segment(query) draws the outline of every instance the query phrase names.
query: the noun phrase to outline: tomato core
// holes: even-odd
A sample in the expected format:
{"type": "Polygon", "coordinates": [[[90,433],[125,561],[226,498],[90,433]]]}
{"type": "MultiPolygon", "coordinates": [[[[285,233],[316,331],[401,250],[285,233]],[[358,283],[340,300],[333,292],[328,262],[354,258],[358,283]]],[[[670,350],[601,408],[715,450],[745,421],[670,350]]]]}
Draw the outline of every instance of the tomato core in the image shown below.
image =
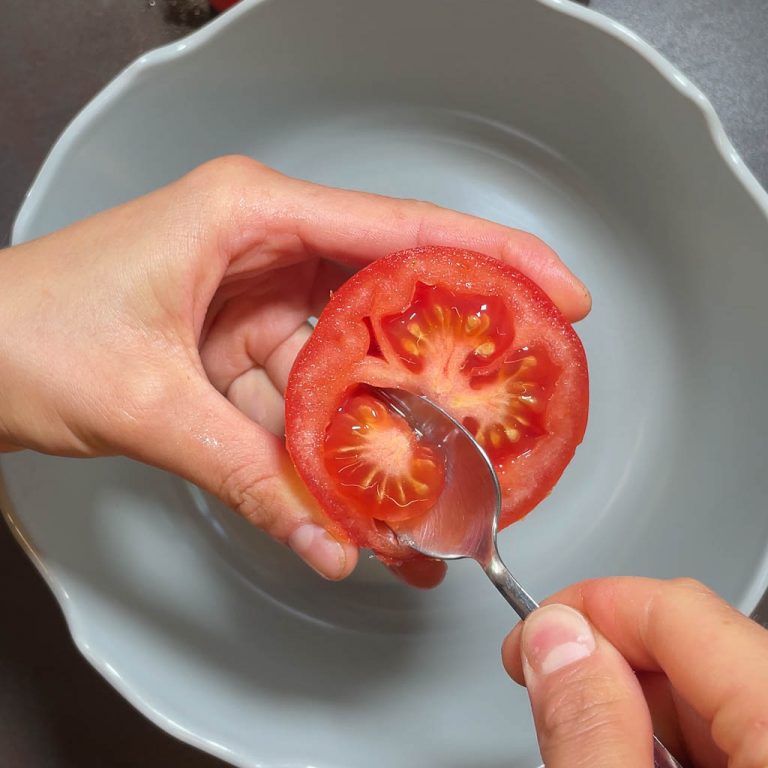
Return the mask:
{"type": "Polygon", "coordinates": [[[418,516],[433,507],[443,488],[443,459],[434,448],[421,442],[404,419],[387,408],[380,400],[369,394],[359,393],[348,398],[333,417],[327,429],[324,449],[326,469],[337,478],[340,492],[364,514],[386,522],[397,522],[418,516]]]}
{"type": "Polygon", "coordinates": [[[511,349],[514,336],[513,318],[500,298],[470,294],[457,294],[444,288],[418,283],[412,303],[403,313],[382,319],[382,328],[404,365],[418,375],[420,388],[455,417],[471,432],[493,461],[523,453],[544,433],[543,416],[559,371],[543,350],[533,348],[511,349]]]}

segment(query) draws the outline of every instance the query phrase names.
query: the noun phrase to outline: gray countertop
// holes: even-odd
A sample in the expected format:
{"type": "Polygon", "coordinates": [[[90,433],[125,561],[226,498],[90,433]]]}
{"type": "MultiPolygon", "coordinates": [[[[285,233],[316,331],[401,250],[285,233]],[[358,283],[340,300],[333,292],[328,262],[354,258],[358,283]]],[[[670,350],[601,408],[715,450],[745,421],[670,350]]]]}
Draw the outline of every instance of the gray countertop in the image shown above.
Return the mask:
{"type": "MultiPolygon", "coordinates": [[[[124,702],[76,652],[53,597],[4,525],[0,527],[0,765],[16,768],[156,768],[182,765],[186,768],[213,768],[224,764],[174,740],[151,724],[124,702]]],[[[6,241],[14,214],[48,148],[76,112],[113,76],[140,53],[181,36],[208,17],[204,3],[191,0],[111,0],[31,3],[26,0],[4,0],[0,55],[0,243],[6,241]]],[[[618,19],[654,45],[709,95],[738,151],[763,185],[768,187],[768,1],[757,0],[592,0],[590,7],[618,19]]]]}

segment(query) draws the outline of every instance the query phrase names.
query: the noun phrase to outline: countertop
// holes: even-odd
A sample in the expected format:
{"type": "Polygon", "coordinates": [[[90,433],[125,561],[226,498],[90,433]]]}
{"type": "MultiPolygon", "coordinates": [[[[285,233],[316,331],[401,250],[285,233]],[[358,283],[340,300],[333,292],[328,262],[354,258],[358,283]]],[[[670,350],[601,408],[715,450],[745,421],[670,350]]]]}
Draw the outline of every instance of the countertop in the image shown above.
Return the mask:
{"type": "MultiPolygon", "coordinates": [[[[174,740],[137,713],[83,660],[74,647],[54,599],[5,526],[0,523],[0,764],[9,768],[214,768],[222,763],[174,740]]],[[[186,34],[191,28],[205,22],[209,12],[203,0],[73,0],[57,3],[31,3],[26,0],[4,0],[0,55],[0,243],[6,243],[12,219],[47,150],[74,114],[110,79],[140,53],[186,34]]],[[[715,106],[733,143],[762,184],[768,188],[768,2],[761,0],[593,0],[588,5],[624,23],[655,46],[702,88],[715,106]]],[[[760,610],[760,619],[768,618],[765,602],[760,610]]]]}

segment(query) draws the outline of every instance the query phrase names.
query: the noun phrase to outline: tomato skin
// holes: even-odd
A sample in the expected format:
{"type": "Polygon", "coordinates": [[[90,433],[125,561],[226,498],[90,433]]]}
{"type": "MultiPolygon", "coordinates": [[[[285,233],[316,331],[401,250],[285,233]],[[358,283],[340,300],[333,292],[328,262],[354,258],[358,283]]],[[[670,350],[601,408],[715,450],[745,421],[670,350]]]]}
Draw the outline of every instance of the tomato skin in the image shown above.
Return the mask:
{"type": "Polygon", "coordinates": [[[222,12],[232,6],[236,4],[239,0],[210,0],[210,4],[216,11],[222,12]]]}
{"type": "MultiPolygon", "coordinates": [[[[387,564],[400,566],[418,555],[398,542],[388,527],[350,508],[324,463],[323,452],[327,426],[347,395],[359,384],[400,388],[425,394],[439,401],[443,394],[421,376],[417,367],[399,348],[399,325],[393,333],[391,319],[401,316],[411,304],[419,286],[437,286],[460,297],[482,296],[500,300],[509,311],[514,329],[510,353],[526,348],[543,349],[549,362],[559,371],[542,417],[542,435],[521,453],[498,460],[497,469],[504,495],[500,529],[523,517],[547,495],[568,464],[585,431],[588,405],[588,374],[585,354],[576,333],[552,302],[531,280],[501,261],[469,251],[439,247],[424,247],[392,254],[365,267],[335,292],[322,314],[312,336],[298,356],[291,373],[286,393],[286,445],[300,476],[335,525],[335,533],[363,547],[369,547],[387,564]]],[[[484,367],[472,362],[472,375],[490,377],[509,357],[506,352],[484,367]]]]}

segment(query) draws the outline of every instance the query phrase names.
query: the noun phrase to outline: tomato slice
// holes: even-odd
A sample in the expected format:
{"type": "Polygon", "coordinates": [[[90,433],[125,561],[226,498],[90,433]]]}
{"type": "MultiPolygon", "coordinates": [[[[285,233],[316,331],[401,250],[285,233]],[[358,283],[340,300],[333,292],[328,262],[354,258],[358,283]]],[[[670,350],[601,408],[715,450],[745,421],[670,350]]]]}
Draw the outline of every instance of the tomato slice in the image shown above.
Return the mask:
{"type": "Polygon", "coordinates": [[[443,489],[443,457],[411,430],[407,423],[377,399],[371,387],[393,387],[427,395],[465,425],[487,451],[496,468],[503,494],[501,529],[525,515],[548,494],[568,464],[585,431],[588,405],[588,372],[583,347],[569,324],[537,285],[506,264],[483,255],[455,249],[430,247],[401,252],[377,261],[357,273],[333,295],[292,369],[286,394],[286,432],[288,449],[299,473],[340,534],[361,546],[370,547],[388,565],[402,566],[421,556],[399,543],[390,526],[429,512],[443,489]]]}

